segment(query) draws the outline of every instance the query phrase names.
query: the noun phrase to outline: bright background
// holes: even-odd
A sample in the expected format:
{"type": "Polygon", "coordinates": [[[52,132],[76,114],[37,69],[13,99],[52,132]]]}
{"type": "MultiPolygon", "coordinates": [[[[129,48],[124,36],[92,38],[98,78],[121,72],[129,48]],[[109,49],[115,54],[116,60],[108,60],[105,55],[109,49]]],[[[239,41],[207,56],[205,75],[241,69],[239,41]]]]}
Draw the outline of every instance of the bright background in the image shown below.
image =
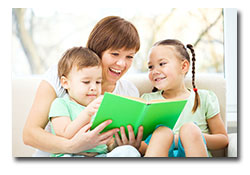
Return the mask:
{"type": "Polygon", "coordinates": [[[91,31],[99,20],[109,15],[120,16],[133,23],[137,29],[140,36],[141,47],[134,60],[133,65],[128,73],[147,73],[147,60],[149,50],[155,42],[165,39],[177,39],[185,44],[193,44],[196,54],[196,72],[218,73],[224,75],[224,17],[224,11],[220,8],[177,8],[151,9],[143,8],[137,9],[125,7],[121,8],[103,8],[89,7],[88,9],[76,8],[13,8],[12,13],[12,70],[13,76],[33,75],[42,74],[52,65],[56,64],[66,50],[75,46],[85,46],[89,35],[91,31]]]}

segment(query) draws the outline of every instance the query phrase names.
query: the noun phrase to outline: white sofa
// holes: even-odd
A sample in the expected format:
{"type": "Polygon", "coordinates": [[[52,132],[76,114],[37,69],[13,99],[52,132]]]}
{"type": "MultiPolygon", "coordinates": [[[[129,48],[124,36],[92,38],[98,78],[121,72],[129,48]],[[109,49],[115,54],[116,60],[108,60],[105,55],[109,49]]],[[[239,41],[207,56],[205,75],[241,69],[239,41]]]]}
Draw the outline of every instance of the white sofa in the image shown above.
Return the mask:
{"type": "MultiPolygon", "coordinates": [[[[27,117],[30,109],[38,86],[41,81],[39,77],[28,77],[24,78],[13,78],[12,81],[12,157],[31,157],[35,150],[35,149],[24,144],[22,138],[22,131],[27,117]]],[[[201,75],[196,77],[196,84],[198,89],[209,89],[215,92],[219,100],[220,104],[221,115],[223,120],[226,127],[226,91],[226,83],[224,79],[218,76],[214,75],[201,75]]],[[[237,133],[232,133],[234,134],[229,134],[229,144],[226,149],[220,150],[212,151],[212,154],[216,157],[237,157],[237,133]]],[[[148,79],[147,75],[143,74],[135,74],[124,77],[131,81],[136,85],[139,90],[140,94],[147,92],[151,92],[152,88],[151,84],[148,79]]],[[[191,88],[191,79],[187,77],[186,80],[186,86],[191,88]]]]}

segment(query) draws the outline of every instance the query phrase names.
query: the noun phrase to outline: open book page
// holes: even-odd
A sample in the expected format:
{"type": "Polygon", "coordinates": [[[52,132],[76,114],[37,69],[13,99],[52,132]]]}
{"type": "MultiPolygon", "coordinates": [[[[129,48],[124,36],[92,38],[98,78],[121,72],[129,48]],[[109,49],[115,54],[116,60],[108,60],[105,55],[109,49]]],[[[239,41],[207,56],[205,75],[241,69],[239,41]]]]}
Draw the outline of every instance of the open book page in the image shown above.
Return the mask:
{"type": "Polygon", "coordinates": [[[144,99],[139,97],[135,97],[125,96],[114,94],[114,95],[129,99],[141,102],[147,104],[159,103],[166,102],[181,101],[186,99],[158,99],[152,100],[148,102],[144,99]]]}
{"type": "Polygon", "coordinates": [[[128,137],[127,125],[133,126],[134,134],[137,135],[138,127],[142,125],[144,127],[143,138],[144,139],[151,133],[152,133],[157,125],[161,124],[172,128],[176,122],[186,103],[186,100],[179,101],[175,101],[171,102],[166,100],[154,100],[154,103],[150,104],[145,103],[145,100],[139,98],[129,97],[129,98],[122,96],[116,95],[109,93],[105,93],[103,100],[99,108],[95,118],[91,127],[91,130],[103,122],[110,119],[113,120],[111,124],[104,128],[103,132],[107,131],[114,128],[119,128],[124,125],[125,131],[128,137]]]}
{"type": "Polygon", "coordinates": [[[124,96],[115,94],[115,95],[125,98],[137,101],[144,103],[147,103],[147,101],[139,97],[138,97],[124,96]]]}
{"type": "Polygon", "coordinates": [[[186,99],[154,99],[156,100],[152,100],[147,103],[149,104],[158,103],[167,102],[181,101],[186,99]]]}

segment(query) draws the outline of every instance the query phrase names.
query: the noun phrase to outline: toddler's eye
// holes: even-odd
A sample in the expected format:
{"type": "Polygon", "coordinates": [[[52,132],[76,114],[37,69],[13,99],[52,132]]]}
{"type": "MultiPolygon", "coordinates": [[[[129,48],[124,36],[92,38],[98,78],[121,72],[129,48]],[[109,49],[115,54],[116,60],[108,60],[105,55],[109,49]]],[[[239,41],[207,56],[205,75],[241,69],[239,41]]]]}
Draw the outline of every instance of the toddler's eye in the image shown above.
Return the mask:
{"type": "Polygon", "coordinates": [[[131,56],[127,56],[128,59],[133,59],[135,57],[131,56]]]}
{"type": "Polygon", "coordinates": [[[96,84],[101,84],[101,81],[96,81],[96,84]]]}
{"type": "Polygon", "coordinates": [[[91,81],[82,81],[82,83],[87,84],[91,83],[89,82],[91,81]]]}

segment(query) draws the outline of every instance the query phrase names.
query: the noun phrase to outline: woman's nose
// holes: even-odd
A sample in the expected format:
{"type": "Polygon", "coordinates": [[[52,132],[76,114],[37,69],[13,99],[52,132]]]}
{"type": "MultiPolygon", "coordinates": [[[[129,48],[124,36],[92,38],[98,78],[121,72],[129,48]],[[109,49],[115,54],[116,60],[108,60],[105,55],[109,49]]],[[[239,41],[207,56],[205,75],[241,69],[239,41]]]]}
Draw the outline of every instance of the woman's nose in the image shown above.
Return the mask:
{"type": "Polygon", "coordinates": [[[122,59],[117,60],[116,64],[121,67],[124,67],[126,64],[125,60],[121,58],[122,59]]]}

